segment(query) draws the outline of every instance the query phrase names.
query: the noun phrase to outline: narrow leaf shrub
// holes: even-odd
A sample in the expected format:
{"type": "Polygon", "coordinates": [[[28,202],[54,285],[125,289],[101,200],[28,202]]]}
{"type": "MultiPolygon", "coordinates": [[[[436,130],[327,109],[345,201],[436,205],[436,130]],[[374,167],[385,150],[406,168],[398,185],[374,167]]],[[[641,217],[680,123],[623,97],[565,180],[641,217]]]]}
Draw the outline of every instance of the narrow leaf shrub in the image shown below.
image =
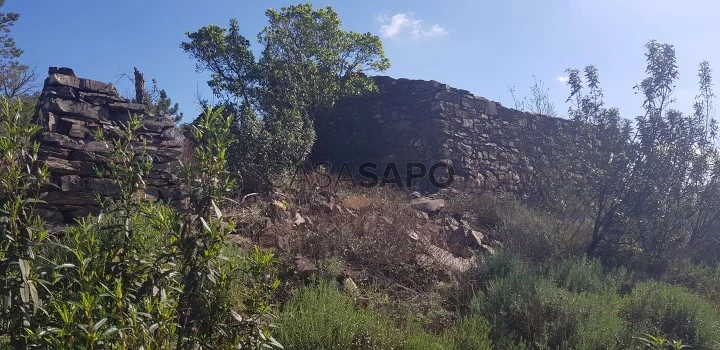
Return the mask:
{"type": "Polygon", "coordinates": [[[286,349],[311,350],[348,349],[390,349],[401,342],[397,332],[388,320],[368,310],[358,309],[350,297],[340,293],[335,286],[328,284],[322,284],[315,288],[308,288],[300,290],[296,296],[285,304],[279,318],[279,340],[286,349]],[[360,344],[367,344],[367,348],[359,347],[360,344]]]}
{"type": "Polygon", "coordinates": [[[544,268],[532,268],[517,257],[507,253],[501,253],[481,263],[477,270],[479,278],[486,279],[484,291],[472,301],[472,311],[487,318],[491,326],[491,337],[498,346],[521,346],[517,343],[534,344],[551,348],[574,347],[578,344],[584,344],[592,349],[600,345],[612,348],[620,345],[624,328],[623,321],[616,314],[620,298],[612,289],[600,288],[599,293],[573,292],[572,288],[586,284],[585,273],[577,282],[571,279],[557,283],[541,273],[544,268]]]}
{"type": "Polygon", "coordinates": [[[662,336],[668,339],[679,340],[695,349],[717,349],[720,345],[720,314],[706,301],[681,287],[669,285],[657,282],[646,282],[638,285],[624,302],[619,314],[628,322],[632,335],[641,336],[648,333],[662,336]]]}

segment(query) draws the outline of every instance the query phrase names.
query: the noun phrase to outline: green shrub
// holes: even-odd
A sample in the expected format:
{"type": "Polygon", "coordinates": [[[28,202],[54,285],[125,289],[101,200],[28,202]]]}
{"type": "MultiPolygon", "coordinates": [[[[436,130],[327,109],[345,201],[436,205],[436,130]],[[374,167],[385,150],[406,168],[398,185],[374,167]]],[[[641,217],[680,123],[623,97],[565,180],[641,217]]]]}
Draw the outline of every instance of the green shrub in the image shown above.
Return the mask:
{"type": "Polygon", "coordinates": [[[270,335],[267,317],[270,310],[269,299],[279,282],[275,279],[273,255],[257,250],[243,257],[221,255],[227,250],[224,240],[235,224],[218,208],[233,185],[226,171],[226,148],[232,141],[229,130],[230,118],[223,117],[220,111],[209,110],[193,129],[197,162],[184,168],[185,188],[189,193],[189,210],[181,212],[163,204],[144,202],[135,194],[144,189],[143,177],[149,173],[152,163],[144,155],[143,146],[137,147],[142,122],[138,116],[131,116],[107,141],[110,151],[109,160],[97,169],[97,175],[114,179],[120,194],[111,198],[102,198],[102,215],[86,218],[67,228],[63,238],[50,237],[33,211],[48,171],[34,164],[38,146],[31,141],[37,128],[23,120],[6,105],[0,120],[0,154],[4,171],[0,172],[0,234],[0,270],[7,271],[0,276],[0,294],[8,296],[0,301],[0,331],[9,335],[13,348],[195,348],[199,346],[256,348],[280,346],[270,335]],[[5,182],[4,174],[15,180],[5,182]]]}
{"type": "Polygon", "coordinates": [[[689,262],[685,262],[672,268],[666,272],[662,279],[665,282],[684,287],[702,296],[713,303],[715,307],[720,307],[720,266],[713,268],[703,264],[694,264],[689,262]]]}
{"type": "Polygon", "coordinates": [[[401,342],[398,333],[388,320],[368,310],[358,309],[351,298],[339,292],[334,286],[327,284],[322,284],[317,287],[302,289],[289,301],[285,304],[280,315],[279,339],[286,349],[316,350],[331,349],[390,349],[395,347],[401,342]]]}
{"type": "Polygon", "coordinates": [[[494,255],[481,256],[478,260],[476,265],[468,272],[470,280],[482,286],[487,286],[488,283],[493,280],[519,274],[523,275],[531,273],[529,265],[522,260],[519,256],[507,250],[500,250],[494,255]]]}
{"type": "Polygon", "coordinates": [[[500,196],[495,194],[485,193],[480,195],[462,193],[448,199],[446,211],[454,213],[459,213],[462,217],[472,219],[478,227],[482,227],[488,229],[492,229],[498,226],[501,220],[501,214],[507,211],[506,208],[510,207],[515,200],[514,198],[507,196],[500,196]]]}
{"type": "Polygon", "coordinates": [[[449,349],[475,349],[479,350],[492,348],[492,344],[489,338],[490,332],[490,325],[486,319],[479,315],[472,315],[460,319],[450,328],[444,332],[444,337],[450,345],[449,349]]]}
{"type": "Polygon", "coordinates": [[[584,258],[572,258],[549,266],[548,276],[560,287],[575,293],[587,292],[592,293],[597,293],[609,290],[616,290],[618,286],[618,279],[608,275],[604,272],[602,264],[597,260],[592,260],[584,258]]]}
{"type": "Polygon", "coordinates": [[[42,128],[32,123],[23,114],[23,104],[19,102],[12,103],[3,99],[0,103],[0,296],[0,333],[11,336],[10,343],[15,347],[23,347],[25,342],[22,338],[29,324],[33,324],[42,313],[43,297],[47,282],[44,277],[37,253],[43,246],[49,235],[35,208],[38,203],[42,203],[42,189],[51,177],[48,168],[38,162],[39,143],[33,138],[42,128]]]}
{"type": "Polygon", "coordinates": [[[680,287],[654,282],[645,282],[638,285],[624,301],[619,314],[630,324],[630,331],[633,336],[641,336],[645,334],[653,334],[661,336],[667,339],[680,340],[696,349],[717,349],[720,345],[720,315],[708,302],[680,287]]]}
{"type": "MultiPolygon", "coordinates": [[[[613,290],[605,288],[595,288],[601,293],[575,293],[540,275],[541,269],[534,269],[508,254],[501,254],[496,258],[488,259],[480,268],[486,276],[492,278],[487,284],[485,293],[478,295],[472,302],[472,309],[474,313],[485,316],[492,326],[491,337],[497,345],[507,348],[511,346],[522,347],[518,343],[551,348],[566,347],[575,348],[581,344],[587,348],[610,348],[617,347],[623,338],[624,323],[616,314],[620,299],[613,290]]],[[[585,273],[566,273],[564,281],[560,285],[571,286],[571,289],[591,289],[584,286],[596,286],[596,280],[603,277],[596,271],[588,274],[597,268],[591,264],[577,269],[585,273]],[[573,280],[575,274],[582,276],[577,281],[573,280]],[[595,278],[587,278],[589,274],[595,278]]],[[[574,269],[560,267],[558,271],[569,271],[574,269]]]]}
{"type": "Polygon", "coordinates": [[[401,348],[405,350],[450,350],[455,349],[453,343],[446,337],[440,336],[426,331],[416,324],[413,323],[408,325],[404,332],[406,335],[401,348]]]}
{"type": "Polygon", "coordinates": [[[492,349],[492,343],[489,338],[490,326],[486,319],[479,315],[470,315],[459,319],[449,328],[439,335],[429,333],[414,325],[410,325],[402,332],[406,335],[401,349],[409,350],[440,349],[444,350],[485,349],[492,349]]]}

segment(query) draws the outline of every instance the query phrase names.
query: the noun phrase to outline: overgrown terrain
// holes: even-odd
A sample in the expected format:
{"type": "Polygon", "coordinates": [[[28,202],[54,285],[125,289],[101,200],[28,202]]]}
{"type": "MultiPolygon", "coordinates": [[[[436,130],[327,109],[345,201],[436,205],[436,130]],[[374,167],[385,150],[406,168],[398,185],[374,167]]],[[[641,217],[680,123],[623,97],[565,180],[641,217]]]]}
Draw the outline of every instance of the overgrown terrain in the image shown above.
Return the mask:
{"type": "MultiPolygon", "coordinates": [[[[192,123],[180,125],[186,144],[182,169],[184,203],[149,202],[137,196],[152,165],[138,140],[143,116],[130,116],[115,135],[95,135],[112,150],[106,166],[97,169],[97,176],[115,180],[119,195],[100,199],[103,210],[64,227],[45,224],[38,209],[52,176],[38,158],[36,135],[41,129],[32,120],[35,91],[22,85],[8,91],[0,108],[0,347],[26,349],[225,349],[642,349],[720,349],[720,167],[714,118],[712,72],[707,61],[699,64],[699,91],[693,112],[674,111],[673,89],[678,73],[673,45],[651,41],[646,45],[647,76],[635,88],[644,98],[644,114],[632,119],[605,105],[597,68],[569,69],[568,119],[572,119],[576,137],[556,140],[557,151],[535,161],[533,179],[522,194],[479,193],[451,187],[426,194],[388,187],[361,188],[342,183],[319,187],[317,180],[326,174],[314,173],[292,186],[278,188],[270,185],[293,175],[293,170],[311,154],[316,134],[333,132],[332,107],[342,98],[375,90],[367,74],[389,68],[378,36],[342,30],[340,20],[332,8],[315,9],[308,3],[267,11],[268,25],[259,35],[261,57],[257,59],[234,19],[228,28],[211,25],[189,33],[181,47],[213,78],[208,83],[222,103],[206,107],[192,123]]],[[[31,78],[31,69],[16,62],[22,53],[6,35],[0,74],[31,78]]],[[[154,85],[141,99],[151,113],[176,114],[166,93],[154,85]]],[[[540,86],[526,105],[551,108],[540,86]]],[[[18,14],[1,14],[0,28],[8,31],[18,14]]]]}

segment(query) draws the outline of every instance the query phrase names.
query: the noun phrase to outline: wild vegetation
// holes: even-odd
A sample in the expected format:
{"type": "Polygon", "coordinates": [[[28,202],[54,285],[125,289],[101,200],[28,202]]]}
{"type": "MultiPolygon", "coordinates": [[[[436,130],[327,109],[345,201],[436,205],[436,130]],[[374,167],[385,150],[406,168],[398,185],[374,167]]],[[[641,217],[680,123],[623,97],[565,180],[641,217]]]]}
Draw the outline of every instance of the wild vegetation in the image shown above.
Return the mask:
{"type": "MultiPolygon", "coordinates": [[[[335,10],[303,4],[267,11],[268,25],[258,34],[262,55],[257,60],[234,19],[227,28],[211,25],[189,33],[181,48],[198,61],[198,69],[211,72],[210,86],[223,103],[205,108],[197,119],[184,126],[189,148],[181,170],[188,203],[152,203],[138,197],[152,164],[138,142],[142,116],[131,116],[116,135],[95,135],[113,149],[106,167],[97,169],[97,176],[115,180],[120,194],[102,200],[102,212],[61,228],[46,225],[37,209],[50,182],[48,169],[38,160],[37,126],[32,121],[34,90],[22,88],[7,92],[0,113],[0,348],[127,349],[281,348],[290,349],[680,349],[719,349],[720,341],[720,182],[711,65],[699,63],[699,92],[691,114],[673,109],[673,91],[678,72],[673,45],[651,41],[646,45],[647,76],[634,88],[643,98],[644,113],[632,120],[605,104],[596,66],[568,70],[568,118],[574,120],[575,136],[556,140],[560,151],[540,160],[525,197],[444,191],[434,195],[448,205],[431,216],[411,205],[411,195],[398,189],[338,187],[328,191],[305,185],[273,191],[263,186],[269,178],[283,177],[311,152],[316,134],[333,130],[330,110],[340,98],[374,91],[367,74],[389,68],[379,37],[343,30],[335,10]],[[497,241],[493,246],[481,245],[473,252],[464,247],[456,256],[437,254],[453,250],[441,225],[470,227],[497,241]]],[[[0,83],[32,75],[32,70],[16,61],[21,52],[6,34],[0,56],[0,83]]],[[[141,99],[153,113],[178,113],[166,93],[154,83],[141,99]]],[[[545,113],[555,111],[542,84],[536,82],[532,98],[518,105],[545,113]]],[[[18,14],[0,14],[0,31],[7,33],[18,14]]]]}

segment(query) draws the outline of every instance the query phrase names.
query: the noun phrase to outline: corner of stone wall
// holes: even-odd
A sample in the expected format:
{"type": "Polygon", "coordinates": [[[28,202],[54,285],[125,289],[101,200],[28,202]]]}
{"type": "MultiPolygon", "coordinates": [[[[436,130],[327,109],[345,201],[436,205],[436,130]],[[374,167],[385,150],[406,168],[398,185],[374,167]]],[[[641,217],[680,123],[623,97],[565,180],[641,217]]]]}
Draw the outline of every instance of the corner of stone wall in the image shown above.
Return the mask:
{"type": "MultiPolygon", "coordinates": [[[[45,129],[37,136],[40,143],[39,160],[50,168],[51,185],[47,186],[46,204],[40,207],[42,215],[48,220],[55,223],[68,222],[98,211],[99,207],[95,196],[108,197],[118,194],[118,189],[113,179],[98,175],[106,170],[111,147],[108,143],[95,140],[94,135],[100,130],[110,138],[117,135],[122,122],[127,121],[130,114],[143,115],[143,126],[139,134],[146,145],[146,150],[153,160],[153,170],[145,180],[147,185],[144,192],[144,198],[152,200],[178,201],[183,197],[177,175],[178,163],[182,145],[177,138],[174,123],[168,116],[158,116],[146,114],[144,105],[135,103],[120,96],[112,84],[77,77],[71,68],[50,67],[38,104],[35,121],[45,129]]],[[[139,141],[135,146],[143,147],[139,141]]]]}

